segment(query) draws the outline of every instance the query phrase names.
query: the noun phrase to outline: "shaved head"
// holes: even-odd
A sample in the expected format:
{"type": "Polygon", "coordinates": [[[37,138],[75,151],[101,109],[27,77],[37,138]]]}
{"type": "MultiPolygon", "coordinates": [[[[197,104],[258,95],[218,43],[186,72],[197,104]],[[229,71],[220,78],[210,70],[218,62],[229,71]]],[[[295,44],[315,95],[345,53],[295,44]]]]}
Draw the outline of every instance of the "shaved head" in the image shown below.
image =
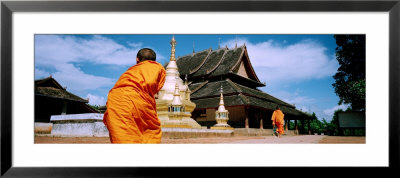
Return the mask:
{"type": "Polygon", "coordinates": [[[140,50],[139,50],[137,54],[137,57],[140,63],[141,62],[147,60],[156,61],[156,54],[152,49],[148,48],[144,48],[140,50]]]}

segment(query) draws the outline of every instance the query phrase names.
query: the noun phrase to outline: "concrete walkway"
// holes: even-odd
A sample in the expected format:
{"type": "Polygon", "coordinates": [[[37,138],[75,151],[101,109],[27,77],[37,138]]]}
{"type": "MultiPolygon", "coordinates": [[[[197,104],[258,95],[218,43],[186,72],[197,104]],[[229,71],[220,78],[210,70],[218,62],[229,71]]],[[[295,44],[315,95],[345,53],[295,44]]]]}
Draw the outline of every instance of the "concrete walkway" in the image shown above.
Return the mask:
{"type": "Polygon", "coordinates": [[[302,135],[298,136],[283,136],[279,138],[275,136],[263,136],[263,138],[261,139],[251,139],[235,141],[231,142],[227,142],[227,144],[316,144],[320,142],[326,136],[316,135],[302,135]]]}

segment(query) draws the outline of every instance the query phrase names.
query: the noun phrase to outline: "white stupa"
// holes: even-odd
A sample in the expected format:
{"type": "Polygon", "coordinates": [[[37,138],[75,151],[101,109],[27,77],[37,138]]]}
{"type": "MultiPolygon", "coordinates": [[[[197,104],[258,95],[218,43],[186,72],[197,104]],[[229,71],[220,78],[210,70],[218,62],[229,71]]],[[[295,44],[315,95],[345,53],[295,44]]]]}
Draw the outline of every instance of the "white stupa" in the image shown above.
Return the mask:
{"type": "Polygon", "coordinates": [[[191,118],[191,112],[195,109],[196,104],[190,101],[190,91],[186,80],[184,83],[180,76],[175,56],[175,51],[176,41],[173,36],[170,43],[171,45],[171,53],[170,60],[166,68],[166,77],[165,82],[163,88],[159,91],[158,96],[156,100],[157,108],[157,113],[159,118],[161,122],[161,127],[168,128],[168,127],[177,128],[202,128],[195,120],[191,118]],[[179,102],[183,109],[178,112],[173,113],[171,107],[179,102]]]}

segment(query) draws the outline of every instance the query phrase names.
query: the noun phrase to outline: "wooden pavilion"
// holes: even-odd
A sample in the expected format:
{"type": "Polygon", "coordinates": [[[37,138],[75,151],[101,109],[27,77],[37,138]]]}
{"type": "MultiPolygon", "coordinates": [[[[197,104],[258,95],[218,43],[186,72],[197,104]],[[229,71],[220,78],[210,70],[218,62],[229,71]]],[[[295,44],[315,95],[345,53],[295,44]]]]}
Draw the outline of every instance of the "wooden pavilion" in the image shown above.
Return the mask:
{"type": "Polygon", "coordinates": [[[35,80],[35,122],[50,122],[51,115],[73,114],[86,113],[97,113],[99,112],[87,105],[89,101],[82,98],[67,91],[66,88],[62,87],[52,76],[39,80],[35,80]]]}

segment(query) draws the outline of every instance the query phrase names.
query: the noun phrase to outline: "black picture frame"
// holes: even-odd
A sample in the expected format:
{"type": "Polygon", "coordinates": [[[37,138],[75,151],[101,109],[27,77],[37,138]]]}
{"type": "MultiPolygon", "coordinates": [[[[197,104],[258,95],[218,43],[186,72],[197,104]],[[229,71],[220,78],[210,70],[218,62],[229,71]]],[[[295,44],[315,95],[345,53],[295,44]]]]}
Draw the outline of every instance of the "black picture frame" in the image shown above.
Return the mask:
{"type": "MultiPolygon", "coordinates": [[[[180,168],[163,167],[151,168],[107,167],[39,168],[27,168],[13,167],[12,162],[12,60],[12,22],[13,12],[102,12],[155,11],[163,12],[172,11],[200,11],[205,12],[210,11],[221,11],[232,12],[236,11],[247,12],[265,11],[280,12],[389,12],[389,122],[389,156],[389,168],[383,168],[363,169],[363,173],[373,171],[394,171],[399,168],[399,141],[400,129],[399,122],[400,116],[399,112],[400,90],[399,86],[400,72],[400,1],[378,1],[374,0],[358,1],[333,1],[329,0],[315,1],[273,1],[262,0],[258,1],[1,1],[1,105],[1,176],[10,177],[133,177],[157,176],[164,177],[170,176],[175,177],[188,175],[182,174],[180,168]]],[[[271,171],[266,168],[255,168],[243,170],[243,168],[192,168],[186,167],[184,172],[198,176],[231,174],[250,171],[255,175],[261,174],[267,176],[283,174],[289,176],[296,176],[299,172],[303,173],[310,172],[310,169],[303,169],[295,171],[289,171],[285,168],[277,171],[271,171]]],[[[330,170],[330,174],[340,174],[340,172],[330,170]]]]}

